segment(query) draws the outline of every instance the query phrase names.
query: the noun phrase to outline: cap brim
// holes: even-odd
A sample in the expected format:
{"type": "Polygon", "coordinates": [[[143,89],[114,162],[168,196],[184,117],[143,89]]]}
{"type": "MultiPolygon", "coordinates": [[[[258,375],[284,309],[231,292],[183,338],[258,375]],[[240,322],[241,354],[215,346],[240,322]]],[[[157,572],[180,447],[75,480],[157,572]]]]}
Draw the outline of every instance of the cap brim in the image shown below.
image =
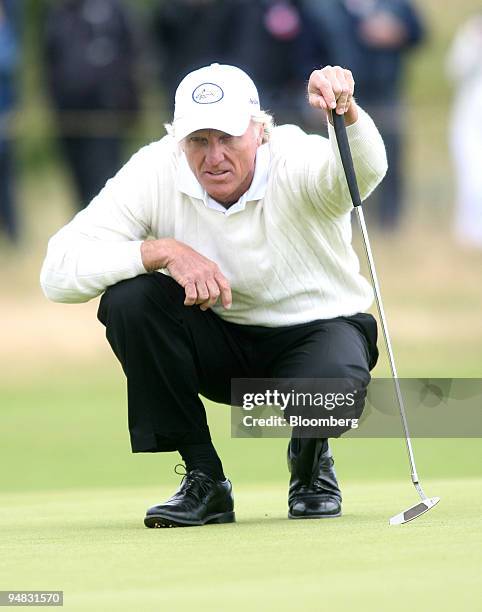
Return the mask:
{"type": "Polygon", "coordinates": [[[219,109],[203,109],[203,111],[184,118],[177,118],[174,122],[174,133],[176,141],[179,142],[193,132],[204,129],[213,129],[221,131],[234,136],[240,136],[244,134],[248,128],[251,119],[250,115],[232,114],[226,116],[219,112],[219,109]]]}

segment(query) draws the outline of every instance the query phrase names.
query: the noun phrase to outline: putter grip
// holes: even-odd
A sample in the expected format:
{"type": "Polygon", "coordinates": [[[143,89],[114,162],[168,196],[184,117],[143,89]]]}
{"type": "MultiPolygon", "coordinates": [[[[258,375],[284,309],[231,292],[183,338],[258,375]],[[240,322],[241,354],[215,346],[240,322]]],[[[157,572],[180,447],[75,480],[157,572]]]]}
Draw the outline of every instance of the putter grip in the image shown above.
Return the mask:
{"type": "Polygon", "coordinates": [[[359,191],[351,153],[349,145],[345,123],[344,115],[339,115],[333,111],[332,113],[333,123],[341,159],[353,205],[356,207],[361,205],[362,203],[359,191]]]}

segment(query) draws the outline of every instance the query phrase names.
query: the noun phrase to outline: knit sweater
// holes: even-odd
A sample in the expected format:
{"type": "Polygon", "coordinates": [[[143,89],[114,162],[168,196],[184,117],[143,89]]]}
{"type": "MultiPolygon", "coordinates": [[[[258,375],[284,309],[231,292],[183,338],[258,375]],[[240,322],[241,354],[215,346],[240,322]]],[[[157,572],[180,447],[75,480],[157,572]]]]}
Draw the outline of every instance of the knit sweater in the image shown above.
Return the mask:
{"type": "MultiPolygon", "coordinates": [[[[41,273],[41,285],[47,297],[57,302],[84,302],[100,294],[113,284],[146,273],[141,257],[140,245],[149,236],[157,238],[170,237],[183,242],[216,263],[231,285],[233,301],[229,311],[217,303],[212,310],[225,320],[240,324],[279,327],[364,312],[373,300],[371,287],[359,271],[359,262],[351,244],[351,202],[331,125],[328,139],[318,135],[308,135],[296,126],[286,125],[274,129],[269,142],[269,170],[266,185],[251,198],[234,206],[225,214],[208,206],[202,187],[194,179],[195,190],[184,187],[180,174],[187,171],[180,148],[169,135],[140,149],[82,212],[51,238],[41,273]]],[[[360,109],[358,121],[347,129],[362,198],[366,198],[381,180],[387,168],[383,142],[370,117],[360,109]]]]}

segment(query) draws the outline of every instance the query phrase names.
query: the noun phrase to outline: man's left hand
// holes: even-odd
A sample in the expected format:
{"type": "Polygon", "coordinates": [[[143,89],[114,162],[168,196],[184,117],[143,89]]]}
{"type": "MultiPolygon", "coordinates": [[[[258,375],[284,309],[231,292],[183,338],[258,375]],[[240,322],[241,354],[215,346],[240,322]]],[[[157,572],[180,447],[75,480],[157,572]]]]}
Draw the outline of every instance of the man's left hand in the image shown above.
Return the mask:
{"type": "Polygon", "coordinates": [[[351,71],[337,66],[325,66],[323,69],[313,71],[310,77],[308,85],[308,97],[309,103],[312,107],[324,109],[330,118],[330,111],[336,111],[337,114],[344,115],[346,124],[350,125],[358,119],[358,113],[356,104],[353,97],[355,84],[351,71]]]}

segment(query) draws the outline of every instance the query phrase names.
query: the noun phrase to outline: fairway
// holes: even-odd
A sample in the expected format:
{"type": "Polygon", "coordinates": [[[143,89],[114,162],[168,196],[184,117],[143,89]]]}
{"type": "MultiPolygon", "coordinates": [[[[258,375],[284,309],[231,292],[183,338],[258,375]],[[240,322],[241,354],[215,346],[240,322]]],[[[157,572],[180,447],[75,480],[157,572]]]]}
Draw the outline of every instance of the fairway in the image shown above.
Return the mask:
{"type": "Polygon", "coordinates": [[[442,496],[439,506],[416,521],[401,527],[388,527],[388,516],[417,500],[408,482],[365,482],[345,486],[344,517],[330,520],[287,521],[285,488],[277,485],[235,487],[237,524],[199,528],[148,530],[141,525],[145,505],[172,493],[169,488],[129,488],[44,492],[36,495],[14,494],[0,496],[0,519],[3,529],[0,571],[2,588],[64,589],[64,606],[69,610],[247,610],[292,610],[294,601],[298,610],[374,610],[439,609],[480,610],[480,571],[482,479],[432,480],[425,483],[430,493],[442,496]]]}

